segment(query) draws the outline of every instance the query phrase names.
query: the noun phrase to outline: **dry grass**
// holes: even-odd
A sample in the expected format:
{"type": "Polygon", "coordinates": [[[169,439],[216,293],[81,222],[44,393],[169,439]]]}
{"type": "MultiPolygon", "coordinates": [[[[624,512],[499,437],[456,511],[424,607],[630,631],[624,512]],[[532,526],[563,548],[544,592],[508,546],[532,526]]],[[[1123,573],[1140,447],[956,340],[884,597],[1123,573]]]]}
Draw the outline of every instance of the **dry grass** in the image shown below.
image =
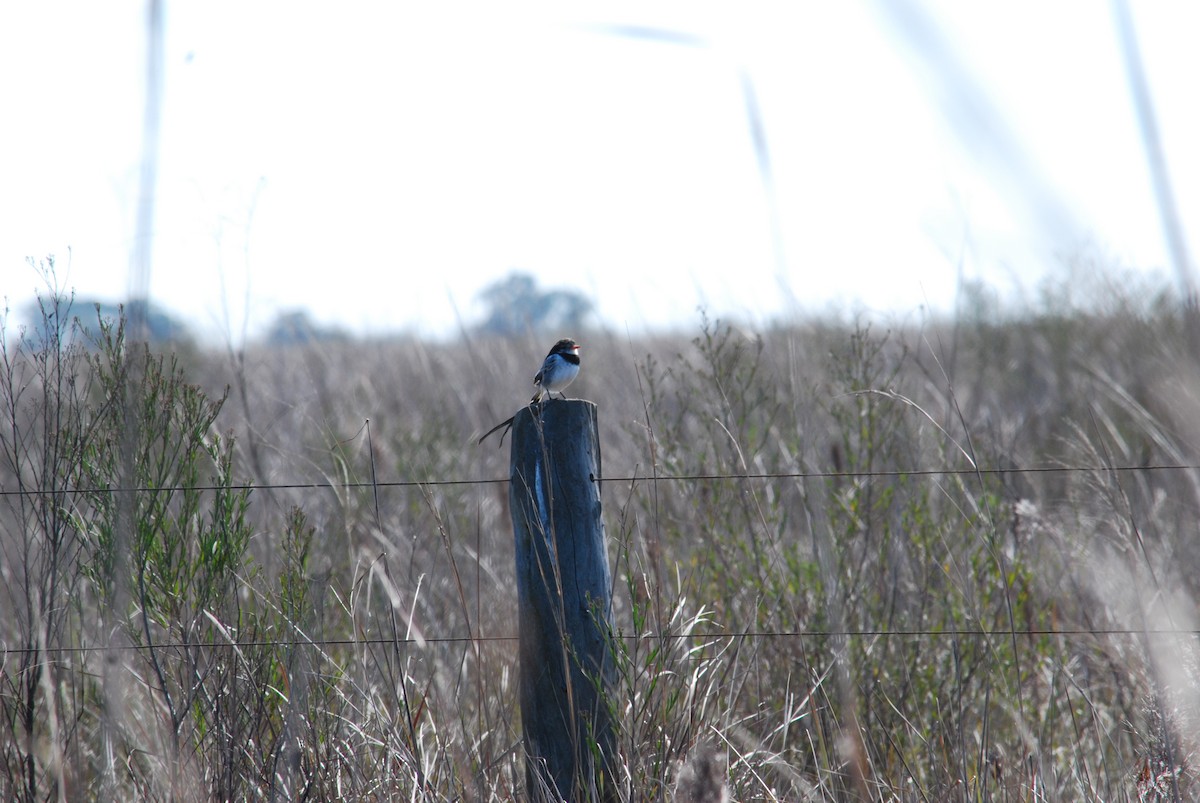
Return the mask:
{"type": "MultiPolygon", "coordinates": [[[[616,589],[620,790],[627,800],[1187,800],[1197,795],[1196,589],[1200,473],[1153,467],[1195,463],[1200,380],[1177,308],[1136,298],[1091,313],[1049,308],[1016,320],[981,311],[954,324],[881,331],[826,321],[751,333],[706,320],[697,337],[639,341],[581,332],[586,365],[572,391],[600,405],[605,511],[616,589]]],[[[104,797],[144,800],[513,800],[523,795],[515,653],[512,543],[504,483],[441,485],[438,481],[505,478],[508,450],[473,440],[522,401],[546,338],[484,343],[356,342],[230,355],[189,353],[177,370],[120,345],[117,331],[72,340],[52,312],[62,339],[4,339],[2,488],[1,518],[0,798],[28,801],[104,797]],[[134,381],[137,418],[142,490],[129,497],[137,522],[128,560],[111,550],[122,519],[112,496],[128,437],[119,387],[124,370],[134,381]]]]}

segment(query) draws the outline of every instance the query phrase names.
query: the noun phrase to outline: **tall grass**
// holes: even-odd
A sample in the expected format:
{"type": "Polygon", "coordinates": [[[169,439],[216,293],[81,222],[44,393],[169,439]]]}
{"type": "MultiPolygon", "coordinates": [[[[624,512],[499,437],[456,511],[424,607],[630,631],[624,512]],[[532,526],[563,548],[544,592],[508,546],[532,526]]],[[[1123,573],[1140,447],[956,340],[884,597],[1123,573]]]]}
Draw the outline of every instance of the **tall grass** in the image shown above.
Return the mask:
{"type": "MultiPolygon", "coordinates": [[[[616,591],[618,785],[625,800],[1184,800],[1196,797],[1198,482],[1195,460],[1200,383],[1179,307],[1139,296],[1090,312],[1048,305],[1016,318],[983,307],[955,322],[895,328],[818,321],[751,332],[704,319],[695,338],[657,337],[636,346],[601,332],[586,333],[584,372],[573,390],[599,403],[606,477],[603,493],[616,591]]],[[[0,640],[0,798],[26,801],[107,797],[136,800],[511,800],[522,796],[511,534],[505,483],[439,483],[506,477],[507,452],[473,440],[525,398],[541,339],[478,344],[371,341],[216,354],[157,355],[127,341],[123,328],[48,292],[36,330],[2,332],[0,640]]]]}

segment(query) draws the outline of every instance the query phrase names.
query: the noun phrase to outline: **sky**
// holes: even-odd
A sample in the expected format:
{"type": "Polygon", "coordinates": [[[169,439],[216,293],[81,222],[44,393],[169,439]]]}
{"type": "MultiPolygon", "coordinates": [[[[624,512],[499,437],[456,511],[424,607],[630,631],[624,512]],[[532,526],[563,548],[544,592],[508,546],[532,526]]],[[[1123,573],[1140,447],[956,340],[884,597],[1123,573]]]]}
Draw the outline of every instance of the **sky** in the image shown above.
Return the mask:
{"type": "MultiPolygon", "coordinates": [[[[26,259],[55,255],[57,284],[84,297],[118,301],[142,284],[156,303],[214,342],[255,337],[281,312],[306,309],[317,321],[363,334],[453,335],[484,315],[478,291],[516,269],[533,274],[544,289],[576,290],[592,298],[604,324],[622,330],[696,326],[700,306],[712,316],[762,323],[825,311],[906,316],[953,311],[963,281],[980,281],[1020,304],[1049,276],[1087,285],[1090,265],[1101,264],[1176,279],[1114,21],[1117,4],[1090,0],[987,2],[871,0],[799,3],[458,3],[164,2],[161,124],[147,275],[134,272],[147,50],[145,2],[57,2],[5,4],[0,13],[0,97],[6,144],[0,153],[0,293],[15,310],[45,284],[26,259]]],[[[1130,10],[1185,243],[1200,249],[1200,104],[1195,103],[1200,5],[1184,0],[1130,0],[1130,10]]]]}

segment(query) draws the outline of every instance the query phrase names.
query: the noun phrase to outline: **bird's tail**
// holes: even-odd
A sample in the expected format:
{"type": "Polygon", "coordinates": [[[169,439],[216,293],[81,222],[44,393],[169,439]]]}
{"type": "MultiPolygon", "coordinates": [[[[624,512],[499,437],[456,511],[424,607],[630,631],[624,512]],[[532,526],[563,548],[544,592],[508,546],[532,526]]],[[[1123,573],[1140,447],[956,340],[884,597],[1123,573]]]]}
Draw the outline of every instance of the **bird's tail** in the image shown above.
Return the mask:
{"type": "Polygon", "coordinates": [[[512,426],[515,419],[515,416],[514,416],[498,424],[486,433],[477,441],[477,445],[480,445],[488,437],[502,428],[505,428],[505,432],[501,434],[500,445],[502,445],[504,438],[508,431],[512,426]]]}

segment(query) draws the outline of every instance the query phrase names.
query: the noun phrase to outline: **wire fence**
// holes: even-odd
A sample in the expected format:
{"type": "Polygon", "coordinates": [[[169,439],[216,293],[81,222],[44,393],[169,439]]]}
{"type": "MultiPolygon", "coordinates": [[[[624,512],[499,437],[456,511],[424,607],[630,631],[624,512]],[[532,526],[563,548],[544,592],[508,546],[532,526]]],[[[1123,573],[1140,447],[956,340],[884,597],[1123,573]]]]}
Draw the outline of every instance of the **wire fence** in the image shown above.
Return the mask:
{"type": "MultiPolygon", "coordinates": [[[[667,633],[617,634],[623,640],[692,640],[827,638],[923,638],[927,639],[1113,636],[1177,636],[1200,637],[1200,629],[1172,628],[1134,628],[994,629],[865,629],[849,630],[803,629],[780,631],[714,631],[667,633]]],[[[930,468],[865,471],[823,471],[715,473],[679,475],[661,474],[636,474],[592,479],[604,483],[742,481],[762,480],[853,479],[945,476],[1011,475],[1060,473],[1121,474],[1140,472],[1190,471],[1200,469],[1200,464],[1151,464],[1147,465],[930,468]]],[[[61,654],[162,649],[228,648],[247,649],[268,647],[293,648],[308,646],[323,648],[345,648],[378,645],[411,646],[517,642],[518,635],[469,635],[392,638],[232,640],[208,643],[190,642],[81,646],[0,647],[0,656],[36,653],[61,654]]],[[[49,495],[199,491],[218,491],[424,488],[508,484],[508,477],[452,480],[414,480],[323,482],[245,483],[229,485],[195,485],[170,487],[102,488],[0,489],[0,497],[49,495]]]]}

